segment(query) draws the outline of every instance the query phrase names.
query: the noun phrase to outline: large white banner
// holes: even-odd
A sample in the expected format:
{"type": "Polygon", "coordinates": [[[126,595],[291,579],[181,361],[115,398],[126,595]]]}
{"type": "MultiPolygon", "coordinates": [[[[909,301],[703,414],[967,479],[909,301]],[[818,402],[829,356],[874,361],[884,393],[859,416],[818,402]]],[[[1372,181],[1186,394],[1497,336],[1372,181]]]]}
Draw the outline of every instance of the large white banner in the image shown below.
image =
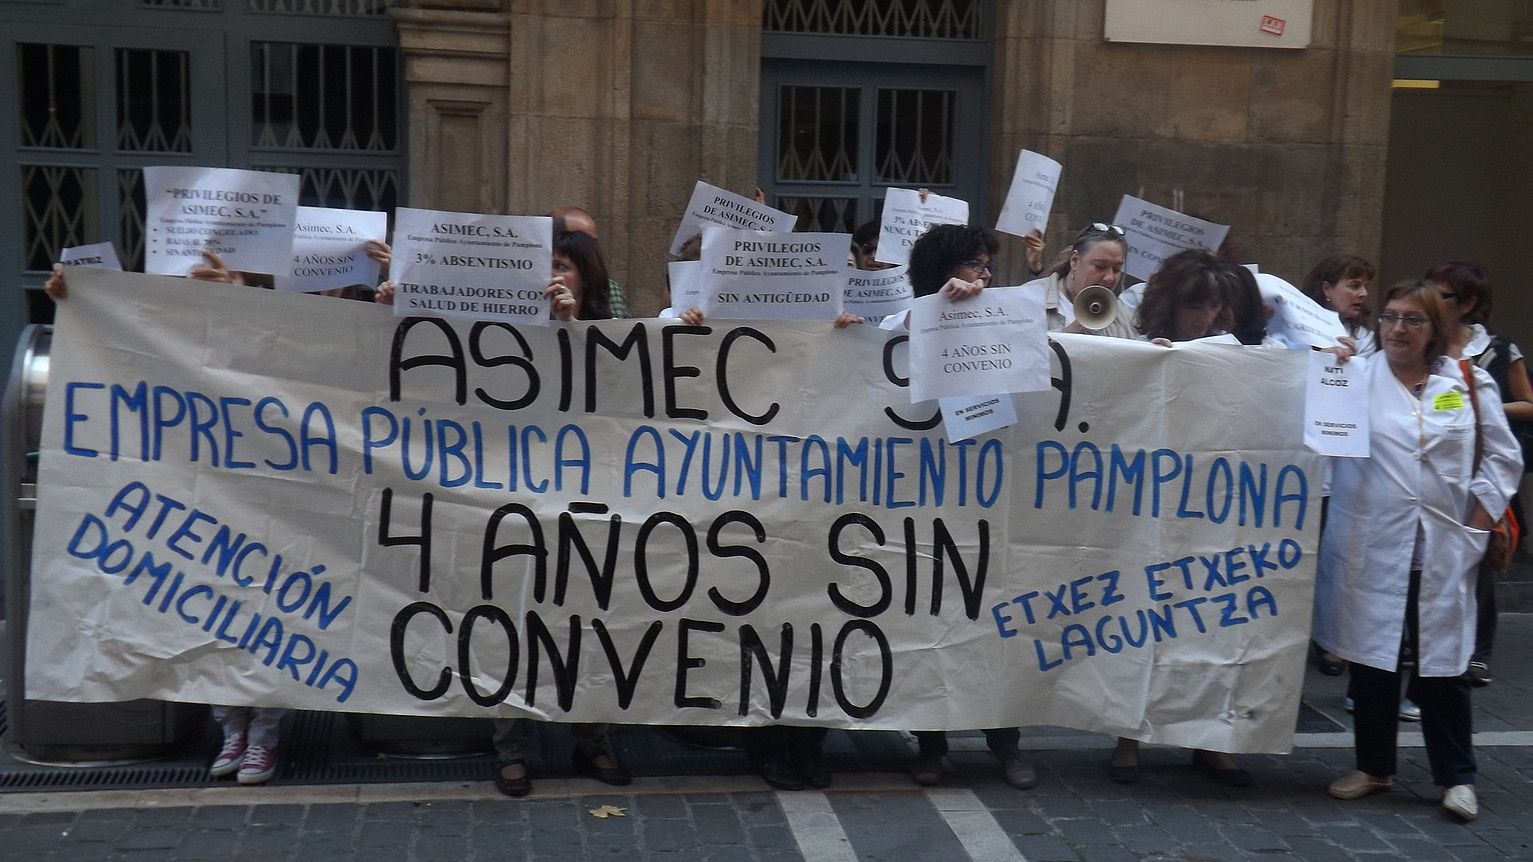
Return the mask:
{"type": "Polygon", "coordinates": [[[909,404],[906,334],[813,321],[695,327],[655,320],[538,326],[406,317],[363,303],[82,268],[57,312],[42,453],[26,672],[29,697],[80,702],[148,698],[424,715],[528,715],[552,720],[946,729],[1048,724],[1230,751],[1282,751],[1291,745],[1306,650],[1318,512],[1319,458],[1302,447],[1299,352],[1152,345],[1086,336],[1053,335],[1053,389],[1013,397],[1018,424],[951,445],[934,404],[909,404]]]}

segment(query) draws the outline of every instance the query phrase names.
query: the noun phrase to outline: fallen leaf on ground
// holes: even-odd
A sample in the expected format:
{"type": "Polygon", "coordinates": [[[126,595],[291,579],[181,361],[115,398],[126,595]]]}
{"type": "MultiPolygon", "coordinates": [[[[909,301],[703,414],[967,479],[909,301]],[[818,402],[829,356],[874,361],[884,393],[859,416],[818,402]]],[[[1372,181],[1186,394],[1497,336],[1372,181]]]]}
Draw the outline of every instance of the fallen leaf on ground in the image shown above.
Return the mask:
{"type": "Polygon", "coordinates": [[[589,814],[598,819],[605,819],[611,816],[621,817],[626,816],[626,809],[606,804],[598,808],[588,809],[589,814]]]}

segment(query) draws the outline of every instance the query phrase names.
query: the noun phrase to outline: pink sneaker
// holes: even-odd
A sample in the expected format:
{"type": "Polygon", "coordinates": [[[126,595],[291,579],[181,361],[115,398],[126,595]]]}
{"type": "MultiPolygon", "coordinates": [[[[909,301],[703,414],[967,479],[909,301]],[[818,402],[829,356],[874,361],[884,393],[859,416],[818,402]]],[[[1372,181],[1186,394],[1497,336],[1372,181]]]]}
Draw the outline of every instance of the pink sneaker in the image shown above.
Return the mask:
{"type": "Polygon", "coordinates": [[[237,783],[248,785],[264,783],[274,775],[277,765],[277,749],[258,745],[250,745],[246,750],[238,770],[237,783]]]}
{"type": "Polygon", "coordinates": [[[222,747],[212,763],[210,769],[211,776],[215,778],[222,778],[234,773],[240,768],[246,749],[246,737],[244,733],[226,735],[223,740],[222,747]]]}

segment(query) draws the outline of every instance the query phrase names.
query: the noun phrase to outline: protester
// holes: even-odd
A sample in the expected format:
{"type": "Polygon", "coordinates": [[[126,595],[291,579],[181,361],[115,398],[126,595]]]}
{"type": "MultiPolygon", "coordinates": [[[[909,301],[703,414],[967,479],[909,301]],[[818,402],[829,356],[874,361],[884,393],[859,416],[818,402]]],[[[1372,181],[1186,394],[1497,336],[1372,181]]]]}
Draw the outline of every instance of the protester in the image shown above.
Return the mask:
{"type": "Polygon", "coordinates": [[[1418,280],[1396,284],[1386,294],[1374,331],[1382,352],[1363,359],[1369,384],[1370,458],[1338,460],[1334,467],[1330,516],[1322,537],[1315,636],[1322,645],[1349,661],[1355,689],[1354,735],[1357,769],[1331,783],[1328,793],[1337,799],[1354,799],[1390,789],[1396,766],[1395,705],[1400,693],[1401,649],[1411,647],[1417,660],[1409,675],[1422,711],[1423,730],[1434,782],[1445,789],[1442,806],[1465,822],[1477,815],[1471,729],[1471,689],[1465,673],[1474,646],[1475,600],[1468,587],[1486,546],[1488,531],[1519,479],[1522,459],[1502,413],[1488,399],[1494,382],[1487,372],[1469,365],[1469,378],[1447,354],[1454,325],[1437,286],[1418,280]]]}
{"type": "Polygon", "coordinates": [[[856,228],[851,237],[850,258],[854,268],[864,271],[876,271],[894,268],[894,264],[884,263],[876,259],[881,224],[877,218],[866,222],[856,228]]]}
{"type": "MultiPolygon", "coordinates": [[[[1471,263],[1453,261],[1431,267],[1422,278],[1436,287],[1447,308],[1449,333],[1447,355],[1451,358],[1466,358],[1490,374],[1496,384],[1503,410],[1514,432],[1526,432],[1533,417],[1533,389],[1530,385],[1522,352],[1516,344],[1486,330],[1493,304],[1492,290],[1481,268],[1471,263]]],[[[1497,609],[1495,586],[1496,573],[1489,565],[1481,565],[1476,577],[1477,619],[1474,653],[1467,672],[1473,686],[1486,686],[1492,681],[1490,663],[1496,627],[1497,609]]],[[[1520,523],[1525,524],[1519,498],[1514,494],[1511,506],[1520,523]]],[[[1525,442],[1522,448],[1526,468],[1529,452],[1525,442]]]]}
{"type": "Polygon", "coordinates": [[[1367,303],[1369,288],[1375,276],[1375,268],[1363,258],[1348,254],[1331,255],[1320,261],[1305,278],[1299,289],[1322,307],[1336,312],[1352,338],[1356,340],[1358,356],[1370,355],[1378,349],[1374,339],[1367,303]]]}
{"type": "MultiPolygon", "coordinates": [[[[1000,247],[996,237],[985,229],[958,225],[935,225],[918,238],[910,251],[909,276],[914,296],[921,297],[940,292],[953,301],[976,296],[989,285],[993,272],[993,257],[1000,247]]],[[[988,747],[1000,763],[1004,781],[1015,789],[1029,789],[1037,784],[1037,771],[1026,762],[1019,748],[1020,732],[1017,727],[983,730],[988,747]]],[[[945,731],[914,731],[919,751],[911,769],[912,781],[921,786],[937,785],[942,781],[943,760],[949,749],[945,731]]],[[[906,326],[907,314],[893,315],[884,325],[890,328],[906,326]]]]}
{"type": "MultiPolygon", "coordinates": [[[[1091,285],[1100,285],[1115,290],[1120,281],[1127,254],[1126,238],[1122,228],[1099,221],[1083,229],[1077,234],[1068,249],[1064,251],[1046,276],[1026,283],[1024,287],[1043,291],[1048,329],[1052,331],[1065,330],[1074,323],[1073,302],[1080,290],[1091,285]]],[[[1081,332],[1088,331],[1076,324],[1070,331],[1081,332]]],[[[1132,334],[1126,327],[1119,334],[1126,336],[1132,334]]]]}
{"type": "MultiPolygon", "coordinates": [[[[565,230],[586,235],[600,245],[595,218],[579,207],[557,207],[550,214],[554,222],[555,233],[565,230]]],[[[607,282],[608,304],[611,310],[610,319],[625,319],[630,317],[630,310],[625,293],[616,280],[609,278],[607,282]]]]}

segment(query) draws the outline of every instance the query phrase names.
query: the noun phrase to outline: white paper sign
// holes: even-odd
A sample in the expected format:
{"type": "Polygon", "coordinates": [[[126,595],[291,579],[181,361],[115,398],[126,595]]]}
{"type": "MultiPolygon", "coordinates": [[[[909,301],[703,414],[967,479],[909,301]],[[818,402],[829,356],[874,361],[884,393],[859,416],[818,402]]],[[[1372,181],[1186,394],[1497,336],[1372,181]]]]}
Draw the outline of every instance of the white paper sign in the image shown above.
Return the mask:
{"type": "Polygon", "coordinates": [[[60,251],[59,262],[68,268],[77,266],[121,271],[122,268],[112,241],[65,248],[60,251]]]}
{"type": "Polygon", "coordinates": [[[1304,441],[1306,446],[1319,454],[1342,457],[1370,457],[1369,379],[1365,362],[1339,363],[1331,353],[1311,349],[1308,354],[1305,384],[1304,420],[1304,441]]]}
{"type": "Polygon", "coordinates": [[[954,443],[1007,427],[1017,422],[1017,415],[1013,398],[1009,393],[987,396],[942,398],[938,400],[942,412],[944,431],[949,442],[954,443]]]}
{"type": "Polygon", "coordinates": [[[1113,221],[1125,230],[1128,252],[1124,271],[1145,281],[1158,269],[1165,258],[1185,249],[1198,248],[1216,252],[1228,233],[1229,227],[1200,219],[1124,194],[1113,221]]]}
{"type": "Polygon", "coordinates": [[[1024,237],[1034,230],[1045,231],[1062,170],[1060,163],[1043,155],[1024,149],[1019,154],[1011,186],[996,225],[996,230],[1024,237]]]}
{"type": "Polygon", "coordinates": [[[1275,309],[1275,313],[1268,323],[1268,329],[1275,335],[1292,344],[1324,348],[1337,345],[1338,339],[1348,334],[1335,311],[1324,308],[1285,280],[1269,273],[1257,273],[1256,280],[1264,301],[1275,309]]]}
{"type": "Polygon", "coordinates": [[[703,265],[701,261],[673,261],[667,263],[670,292],[670,307],[678,313],[701,305],[703,288],[702,269],[703,265]]]}
{"type": "Polygon", "coordinates": [[[136,698],[419,716],[528,717],[555,722],[934,729],[1060,725],[1157,743],[1233,751],[1282,751],[1293,744],[1312,606],[1322,461],[1301,442],[1303,356],[1291,350],[1164,350],[1120,339],[1056,333],[1059,387],[1018,397],[1019,423],[957,446],[923,424],[936,410],[907,404],[904,334],[824,322],[711,323],[706,333],[652,320],[482,331],[467,320],[406,329],[380,306],[260,290],[188,290],[179,279],[83,268],[58,307],[42,432],[25,672],[30,698],[105,703],[136,698]]]}
{"type": "Polygon", "coordinates": [[[142,170],[146,202],[145,271],[153,274],[185,275],[202,262],[204,248],[219,256],[229,270],[286,276],[291,269],[293,237],[299,193],[299,176],[295,174],[203,167],[147,167],[142,170]]]}
{"type": "Polygon", "coordinates": [[[917,238],[935,224],[967,224],[970,206],[966,201],[929,192],[924,204],[917,190],[891,188],[887,190],[882,212],[876,261],[900,265],[908,263],[911,248],[917,238]]]}
{"type": "Polygon", "coordinates": [[[845,251],[851,241],[846,233],[783,233],[709,227],[703,234],[701,278],[704,282],[701,307],[707,318],[831,320],[839,315],[848,278],[845,251]]]}
{"type": "Polygon", "coordinates": [[[733,229],[790,232],[796,227],[797,216],[765,205],[743,196],[732,193],[699,180],[696,184],[669,252],[676,256],[687,241],[700,233],[704,225],[711,224],[733,229]]]}
{"type": "Polygon", "coordinates": [[[548,324],[550,303],[545,296],[552,265],[552,219],[541,216],[507,216],[400,208],[396,210],[395,240],[389,278],[397,284],[394,311],[397,316],[441,316],[535,325],[548,324]]]}
{"type": "Polygon", "coordinates": [[[384,240],[387,233],[386,213],[329,208],[299,207],[293,243],[293,263],[291,275],[277,277],[275,283],[278,290],[293,292],[317,292],[354,285],[374,286],[378,279],[378,264],[366,255],[365,244],[369,240],[384,240]]]}
{"type": "Polygon", "coordinates": [[[867,317],[884,317],[898,312],[908,307],[913,295],[908,279],[908,266],[898,266],[881,270],[863,270],[853,269],[848,272],[848,280],[844,302],[844,310],[852,314],[867,317]]]}
{"type": "Polygon", "coordinates": [[[1047,390],[1050,386],[1050,363],[1043,300],[1037,291],[1011,287],[984,289],[976,296],[954,302],[939,292],[916,299],[910,304],[910,395],[912,403],[942,398],[1047,390]]]}

